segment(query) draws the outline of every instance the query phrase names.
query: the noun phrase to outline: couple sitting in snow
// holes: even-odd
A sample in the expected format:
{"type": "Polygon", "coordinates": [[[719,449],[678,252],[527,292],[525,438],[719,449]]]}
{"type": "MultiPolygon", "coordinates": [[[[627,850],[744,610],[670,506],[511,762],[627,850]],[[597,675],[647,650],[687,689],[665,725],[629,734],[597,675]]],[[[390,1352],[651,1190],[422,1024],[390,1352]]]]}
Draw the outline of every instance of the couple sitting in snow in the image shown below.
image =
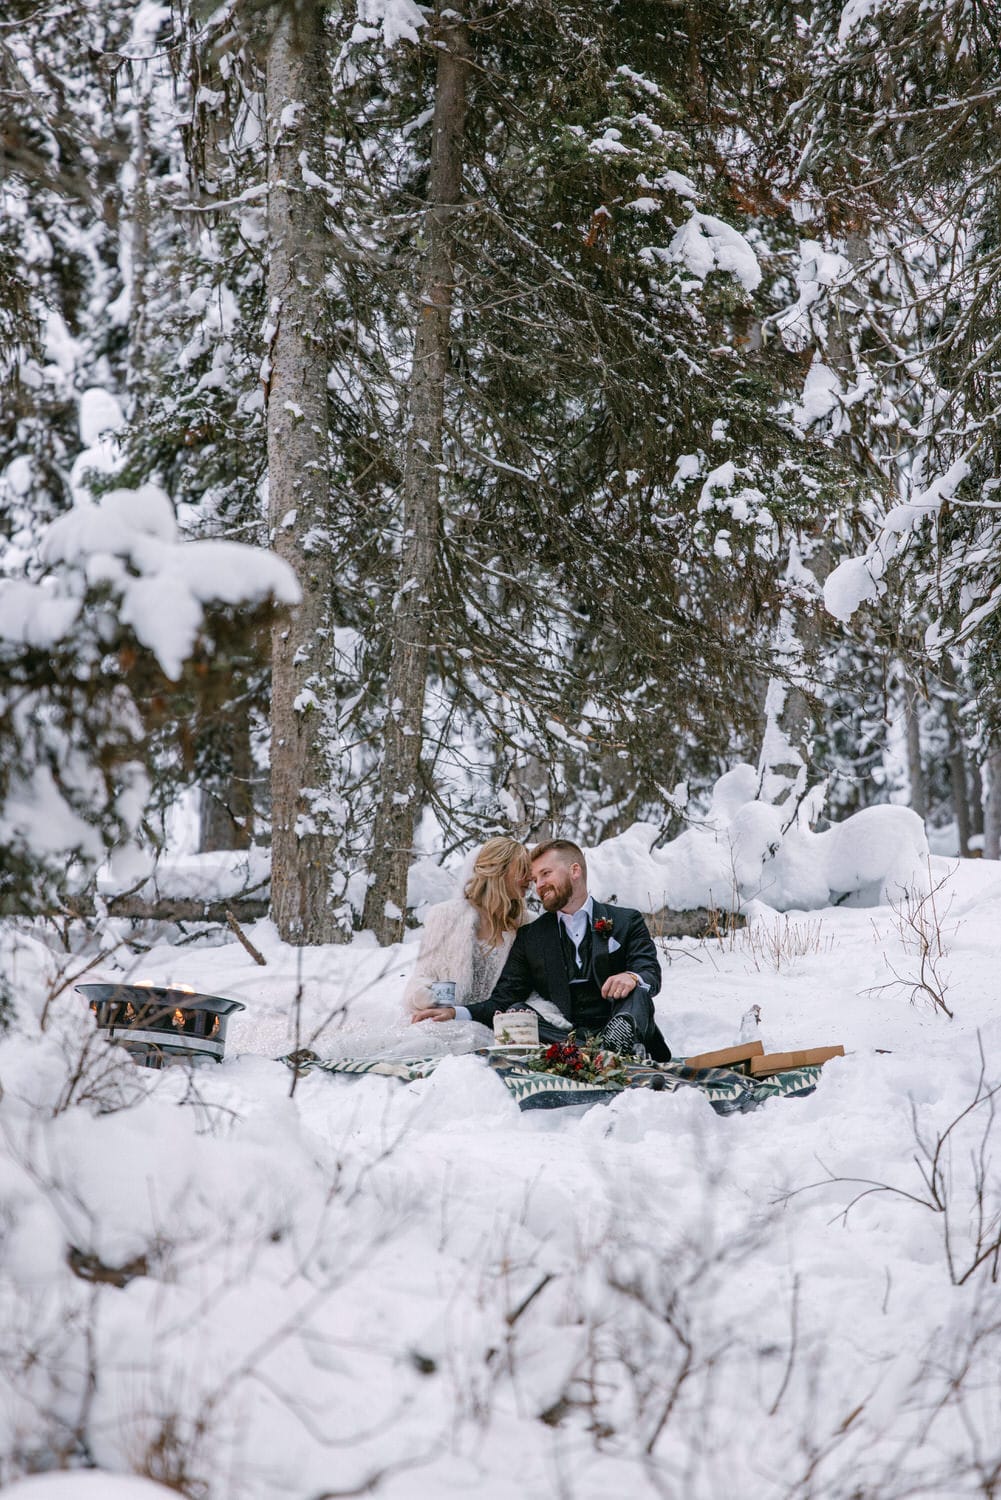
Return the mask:
{"type": "Polygon", "coordinates": [[[414,975],[405,993],[416,1023],[468,1018],[490,1027],[497,1011],[535,1010],[539,1017],[540,1038],[546,1042],[561,1040],[573,1028],[579,1036],[599,1034],[607,1049],[626,1055],[646,1052],[656,1061],[669,1061],[671,1054],[654,1020],[653,997],[660,988],[660,967],[652,938],[639,911],[596,902],[588,893],[585,856],[575,844],[559,839],[541,843],[530,852],[512,838],[490,838],[477,856],[463,897],[429,909],[414,975]],[[428,985],[439,980],[456,982],[456,1006],[437,1005],[428,985]],[[524,898],[531,882],[545,911],[535,921],[528,920],[524,898]]]}

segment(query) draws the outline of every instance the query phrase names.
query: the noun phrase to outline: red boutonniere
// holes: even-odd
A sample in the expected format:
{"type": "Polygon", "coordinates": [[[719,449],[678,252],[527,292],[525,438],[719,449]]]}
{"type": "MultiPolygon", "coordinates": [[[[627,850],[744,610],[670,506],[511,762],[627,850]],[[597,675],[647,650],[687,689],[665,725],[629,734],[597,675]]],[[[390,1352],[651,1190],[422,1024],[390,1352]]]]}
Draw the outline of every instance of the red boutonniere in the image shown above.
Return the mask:
{"type": "Polygon", "coordinates": [[[612,933],[613,927],[613,923],[611,919],[605,918],[597,918],[593,924],[593,932],[602,937],[607,937],[612,933]]]}

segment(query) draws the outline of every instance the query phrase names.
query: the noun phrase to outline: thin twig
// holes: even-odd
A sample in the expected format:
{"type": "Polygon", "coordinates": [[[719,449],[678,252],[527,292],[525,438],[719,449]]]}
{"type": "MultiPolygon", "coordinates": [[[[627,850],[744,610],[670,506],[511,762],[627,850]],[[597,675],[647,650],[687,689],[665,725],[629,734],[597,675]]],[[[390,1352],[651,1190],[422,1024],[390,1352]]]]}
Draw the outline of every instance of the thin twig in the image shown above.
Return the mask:
{"type": "Polygon", "coordinates": [[[240,926],[232,911],[227,907],[225,914],[227,924],[248,953],[259,966],[266,966],[267,960],[248,938],[240,926]]]}

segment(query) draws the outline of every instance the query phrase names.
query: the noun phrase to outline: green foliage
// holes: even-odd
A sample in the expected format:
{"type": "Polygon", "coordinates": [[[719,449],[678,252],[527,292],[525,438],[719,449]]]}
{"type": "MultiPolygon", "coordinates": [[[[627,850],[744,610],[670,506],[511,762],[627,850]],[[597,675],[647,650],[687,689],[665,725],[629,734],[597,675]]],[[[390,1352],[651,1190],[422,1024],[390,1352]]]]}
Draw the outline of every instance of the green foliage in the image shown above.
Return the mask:
{"type": "MultiPolygon", "coordinates": [[[[700,9],[698,35],[664,34],[662,7],[524,4],[499,16],[486,6],[469,11],[474,56],[465,168],[465,209],[456,227],[457,278],[436,655],[437,680],[427,778],[442,814],[477,795],[469,735],[495,764],[494,787],[519,781],[526,762],[546,765],[549,785],[536,785],[536,806],[591,833],[589,806],[615,804],[615,820],[662,813],[662,790],[682,776],[713,779],[724,757],[754,742],[778,609],[790,600],[780,585],[786,534],[821,524],[854,484],[851,466],[826,443],[805,444],[784,413],[802,385],[802,361],[761,337],[762,320],[784,303],[786,260],[797,237],[789,209],[767,185],[783,57],[774,57],[775,34],[752,29],[741,6],[700,9]],[[696,202],[700,210],[748,233],[765,275],[753,293],[726,270],[695,279],[671,247],[696,202]],[[740,98],[751,145],[736,148],[732,106],[740,98]],[[707,492],[708,475],[730,463],[733,480],[707,492]],[[752,108],[744,96],[750,60],[752,108]]],[[[344,19],[351,80],[337,99],[337,181],[346,185],[340,213],[397,227],[393,253],[358,285],[339,281],[369,331],[394,315],[394,293],[420,245],[407,237],[420,201],[434,43],[384,58],[370,40],[351,47],[344,19]],[[390,164],[376,208],[371,160],[390,164]]],[[[479,780],[484,817],[498,817],[479,780]]],[[[390,452],[399,431],[382,426],[390,452]]],[[[390,465],[382,503],[392,502],[390,465]]]]}

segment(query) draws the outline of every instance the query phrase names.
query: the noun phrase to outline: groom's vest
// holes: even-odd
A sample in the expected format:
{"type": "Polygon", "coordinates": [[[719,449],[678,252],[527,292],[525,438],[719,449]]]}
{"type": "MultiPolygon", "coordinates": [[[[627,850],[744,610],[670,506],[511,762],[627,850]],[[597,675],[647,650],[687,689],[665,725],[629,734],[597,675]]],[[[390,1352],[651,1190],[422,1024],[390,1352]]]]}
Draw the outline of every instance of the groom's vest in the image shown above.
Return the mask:
{"type": "Polygon", "coordinates": [[[578,1028],[596,1030],[604,1026],[611,1012],[612,1004],[601,996],[601,988],[594,970],[592,932],[590,922],[581,941],[579,965],[573,942],[563,922],[557,918],[557,924],[571,999],[571,1018],[578,1028]]]}

